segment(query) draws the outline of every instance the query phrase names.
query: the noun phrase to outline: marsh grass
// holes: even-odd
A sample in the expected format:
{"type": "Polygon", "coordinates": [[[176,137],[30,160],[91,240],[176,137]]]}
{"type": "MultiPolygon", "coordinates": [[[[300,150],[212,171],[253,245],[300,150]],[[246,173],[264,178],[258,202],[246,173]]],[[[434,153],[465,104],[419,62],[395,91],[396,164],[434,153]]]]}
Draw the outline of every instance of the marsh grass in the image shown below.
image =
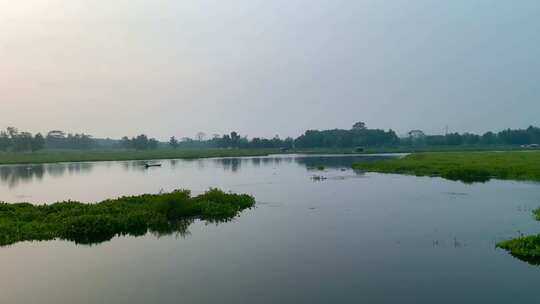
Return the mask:
{"type": "Polygon", "coordinates": [[[70,201],[38,206],[27,203],[8,204],[0,203],[0,247],[23,241],[38,241],[58,239],[67,240],[80,244],[93,244],[107,241],[116,236],[123,235],[141,236],[149,231],[160,235],[176,232],[185,233],[190,223],[197,218],[210,222],[222,222],[231,220],[243,210],[253,207],[255,203],[254,197],[248,195],[227,193],[217,189],[212,189],[203,194],[192,197],[189,190],[179,190],[169,193],[123,197],[94,204],[86,204],[78,202],[70,201]]]}
{"type": "Polygon", "coordinates": [[[436,176],[445,178],[450,180],[461,181],[466,183],[479,182],[486,182],[493,178],[511,180],[523,180],[540,181],[540,152],[536,151],[529,151],[527,152],[441,152],[419,153],[411,154],[402,158],[363,163],[354,165],[354,169],[375,172],[388,173],[409,174],[419,176],[436,176]]]}

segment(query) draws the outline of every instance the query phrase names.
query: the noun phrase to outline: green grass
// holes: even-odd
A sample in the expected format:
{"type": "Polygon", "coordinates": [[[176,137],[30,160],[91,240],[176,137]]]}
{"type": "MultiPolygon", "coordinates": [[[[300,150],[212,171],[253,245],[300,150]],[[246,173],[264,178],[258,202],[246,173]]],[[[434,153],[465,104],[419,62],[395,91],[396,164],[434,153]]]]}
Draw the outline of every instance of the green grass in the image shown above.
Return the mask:
{"type": "Polygon", "coordinates": [[[131,150],[93,150],[89,151],[69,150],[48,150],[36,152],[0,152],[0,164],[24,164],[47,163],[70,162],[101,161],[149,160],[160,159],[189,159],[219,157],[265,156],[273,154],[294,153],[317,154],[353,154],[362,153],[366,154],[377,153],[406,153],[418,151],[452,151],[513,150],[522,149],[516,146],[485,146],[476,145],[472,146],[434,146],[412,147],[372,147],[363,149],[363,152],[359,152],[354,148],[321,148],[295,149],[284,151],[277,149],[219,149],[215,148],[209,149],[164,149],[139,151],[131,150]]]}
{"type": "Polygon", "coordinates": [[[212,189],[207,192],[193,198],[188,190],[180,190],[169,193],[153,195],[149,194],[137,196],[123,197],[94,204],[87,204],[70,201],[38,206],[27,203],[8,204],[0,203],[0,247],[24,241],[37,241],[59,239],[72,241],[81,244],[92,244],[107,241],[117,235],[145,235],[148,231],[159,234],[166,234],[175,232],[184,233],[191,222],[196,219],[200,219],[211,222],[219,222],[231,220],[243,210],[254,206],[255,200],[252,196],[227,193],[217,189],[212,189]]]}
{"type": "Polygon", "coordinates": [[[382,147],[367,147],[363,153],[375,153],[408,153],[431,152],[478,152],[501,151],[520,151],[529,150],[527,151],[536,150],[533,148],[523,148],[519,146],[515,145],[458,145],[454,146],[448,145],[443,146],[427,145],[421,146],[404,146],[382,147]]]}
{"type": "Polygon", "coordinates": [[[394,153],[408,153],[431,152],[472,152],[505,151],[533,151],[539,149],[531,148],[525,148],[515,145],[459,145],[453,146],[449,145],[441,146],[420,145],[418,146],[386,146],[360,147],[360,151],[355,148],[298,148],[286,151],[289,153],[314,154],[371,154],[394,153]]]}
{"type": "Polygon", "coordinates": [[[162,149],[158,150],[133,151],[127,150],[91,151],[46,151],[22,153],[4,152],[0,152],[0,164],[19,164],[42,163],[74,162],[95,161],[113,161],[136,160],[171,159],[191,159],[200,158],[223,157],[260,156],[264,156],[279,152],[277,149],[175,149],[162,149]]]}
{"type": "Polygon", "coordinates": [[[508,240],[497,243],[496,247],[507,250],[511,255],[523,261],[536,265],[540,265],[540,233],[539,235],[525,236],[520,237],[515,239],[508,240]]]}
{"type": "Polygon", "coordinates": [[[519,152],[515,152],[442,152],[414,153],[402,158],[393,159],[357,164],[353,166],[355,169],[373,172],[407,174],[419,176],[437,176],[452,180],[456,180],[466,182],[484,182],[493,178],[502,179],[540,181],[540,151],[527,151],[519,152]]]}

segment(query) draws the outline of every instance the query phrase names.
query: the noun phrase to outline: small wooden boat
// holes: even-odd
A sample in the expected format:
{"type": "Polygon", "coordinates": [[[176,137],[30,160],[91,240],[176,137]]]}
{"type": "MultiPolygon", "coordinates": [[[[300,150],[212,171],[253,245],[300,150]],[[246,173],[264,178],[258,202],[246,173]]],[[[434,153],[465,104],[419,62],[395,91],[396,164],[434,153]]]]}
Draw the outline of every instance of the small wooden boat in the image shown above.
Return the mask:
{"type": "Polygon", "coordinates": [[[160,167],[163,165],[159,164],[149,164],[148,163],[144,164],[145,169],[146,168],[155,167],[160,167]]]}

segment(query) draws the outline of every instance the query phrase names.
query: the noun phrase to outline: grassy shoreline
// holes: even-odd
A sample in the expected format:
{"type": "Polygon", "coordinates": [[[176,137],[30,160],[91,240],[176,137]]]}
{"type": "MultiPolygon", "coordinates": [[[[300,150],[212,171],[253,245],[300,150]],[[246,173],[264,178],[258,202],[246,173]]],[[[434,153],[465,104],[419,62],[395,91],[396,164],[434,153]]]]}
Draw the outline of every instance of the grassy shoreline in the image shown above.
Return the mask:
{"type": "Polygon", "coordinates": [[[161,150],[155,150],[133,151],[128,150],[108,151],[48,151],[21,153],[5,152],[0,152],[0,165],[15,164],[38,164],[49,163],[72,162],[109,161],[148,160],[173,159],[194,159],[203,158],[228,157],[266,156],[272,154],[279,153],[278,149],[192,149],[180,149],[176,150],[170,149],[165,149],[161,150]]]}
{"type": "Polygon", "coordinates": [[[443,146],[435,145],[430,146],[425,145],[423,146],[388,146],[366,147],[360,150],[353,148],[298,148],[290,150],[291,153],[314,154],[377,154],[400,153],[411,153],[434,152],[475,152],[510,151],[540,151],[538,148],[525,148],[515,145],[458,145],[454,146],[448,145],[443,146]]]}
{"type": "MultiPolygon", "coordinates": [[[[436,176],[468,183],[473,182],[484,182],[493,178],[509,180],[532,181],[540,181],[540,152],[536,151],[528,152],[500,152],[424,153],[412,154],[401,158],[353,165],[355,169],[373,172],[387,173],[408,174],[420,176],[436,176]]],[[[517,238],[498,242],[496,246],[507,251],[513,256],[519,259],[536,265],[540,264],[540,234],[528,236],[521,236],[517,238]]],[[[540,222],[540,208],[533,211],[536,219],[540,222]]]]}
{"type": "Polygon", "coordinates": [[[438,152],[417,153],[408,155],[402,158],[364,163],[353,165],[354,169],[372,172],[406,174],[420,176],[427,176],[442,177],[451,180],[467,182],[484,182],[493,178],[509,180],[540,181],[540,151],[523,151],[521,152],[438,152]]]}
{"type": "Polygon", "coordinates": [[[34,152],[0,152],[0,165],[19,164],[39,164],[48,163],[71,162],[112,161],[147,160],[180,159],[190,159],[224,157],[239,157],[264,156],[287,153],[306,154],[374,154],[397,153],[412,153],[422,151],[431,151],[435,152],[446,151],[483,151],[490,150],[503,151],[524,150],[516,146],[426,146],[424,147],[378,147],[368,148],[358,151],[353,148],[317,148],[284,150],[271,148],[267,149],[260,148],[254,149],[221,149],[217,148],[205,149],[166,149],[135,151],[136,150],[92,150],[88,151],[76,150],[49,150],[34,152]]]}
{"type": "Polygon", "coordinates": [[[14,204],[0,203],[0,247],[24,241],[41,241],[59,239],[72,241],[78,244],[94,244],[107,241],[116,236],[123,235],[141,236],[149,231],[156,234],[185,233],[190,223],[197,219],[213,222],[222,222],[231,220],[244,210],[254,206],[255,200],[251,195],[227,193],[217,189],[212,189],[203,194],[193,197],[189,190],[179,190],[169,193],[123,197],[94,204],[86,204],[72,201],[60,202],[48,205],[34,205],[27,203],[18,203],[14,204]]]}

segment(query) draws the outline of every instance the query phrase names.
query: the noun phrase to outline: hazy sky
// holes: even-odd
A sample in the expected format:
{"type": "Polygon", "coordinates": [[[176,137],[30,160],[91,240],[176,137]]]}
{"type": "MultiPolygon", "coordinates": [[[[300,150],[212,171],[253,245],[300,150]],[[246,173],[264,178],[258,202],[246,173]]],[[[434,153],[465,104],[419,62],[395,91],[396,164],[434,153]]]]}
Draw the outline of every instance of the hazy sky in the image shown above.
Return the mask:
{"type": "Polygon", "coordinates": [[[354,121],[363,120],[371,127],[391,128],[401,133],[417,128],[441,134],[447,124],[451,131],[482,131],[540,124],[540,1],[485,1],[463,0],[442,1],[286,0],[47,0],[0,0],[0,127],[11,125],[34,132],[56,129],[115,137],[143,132],[159,138],[192,136],[199,130],[209,134],[235,131],[252,136],[297,136],[306,129],[349,128],[354,121]]]}

